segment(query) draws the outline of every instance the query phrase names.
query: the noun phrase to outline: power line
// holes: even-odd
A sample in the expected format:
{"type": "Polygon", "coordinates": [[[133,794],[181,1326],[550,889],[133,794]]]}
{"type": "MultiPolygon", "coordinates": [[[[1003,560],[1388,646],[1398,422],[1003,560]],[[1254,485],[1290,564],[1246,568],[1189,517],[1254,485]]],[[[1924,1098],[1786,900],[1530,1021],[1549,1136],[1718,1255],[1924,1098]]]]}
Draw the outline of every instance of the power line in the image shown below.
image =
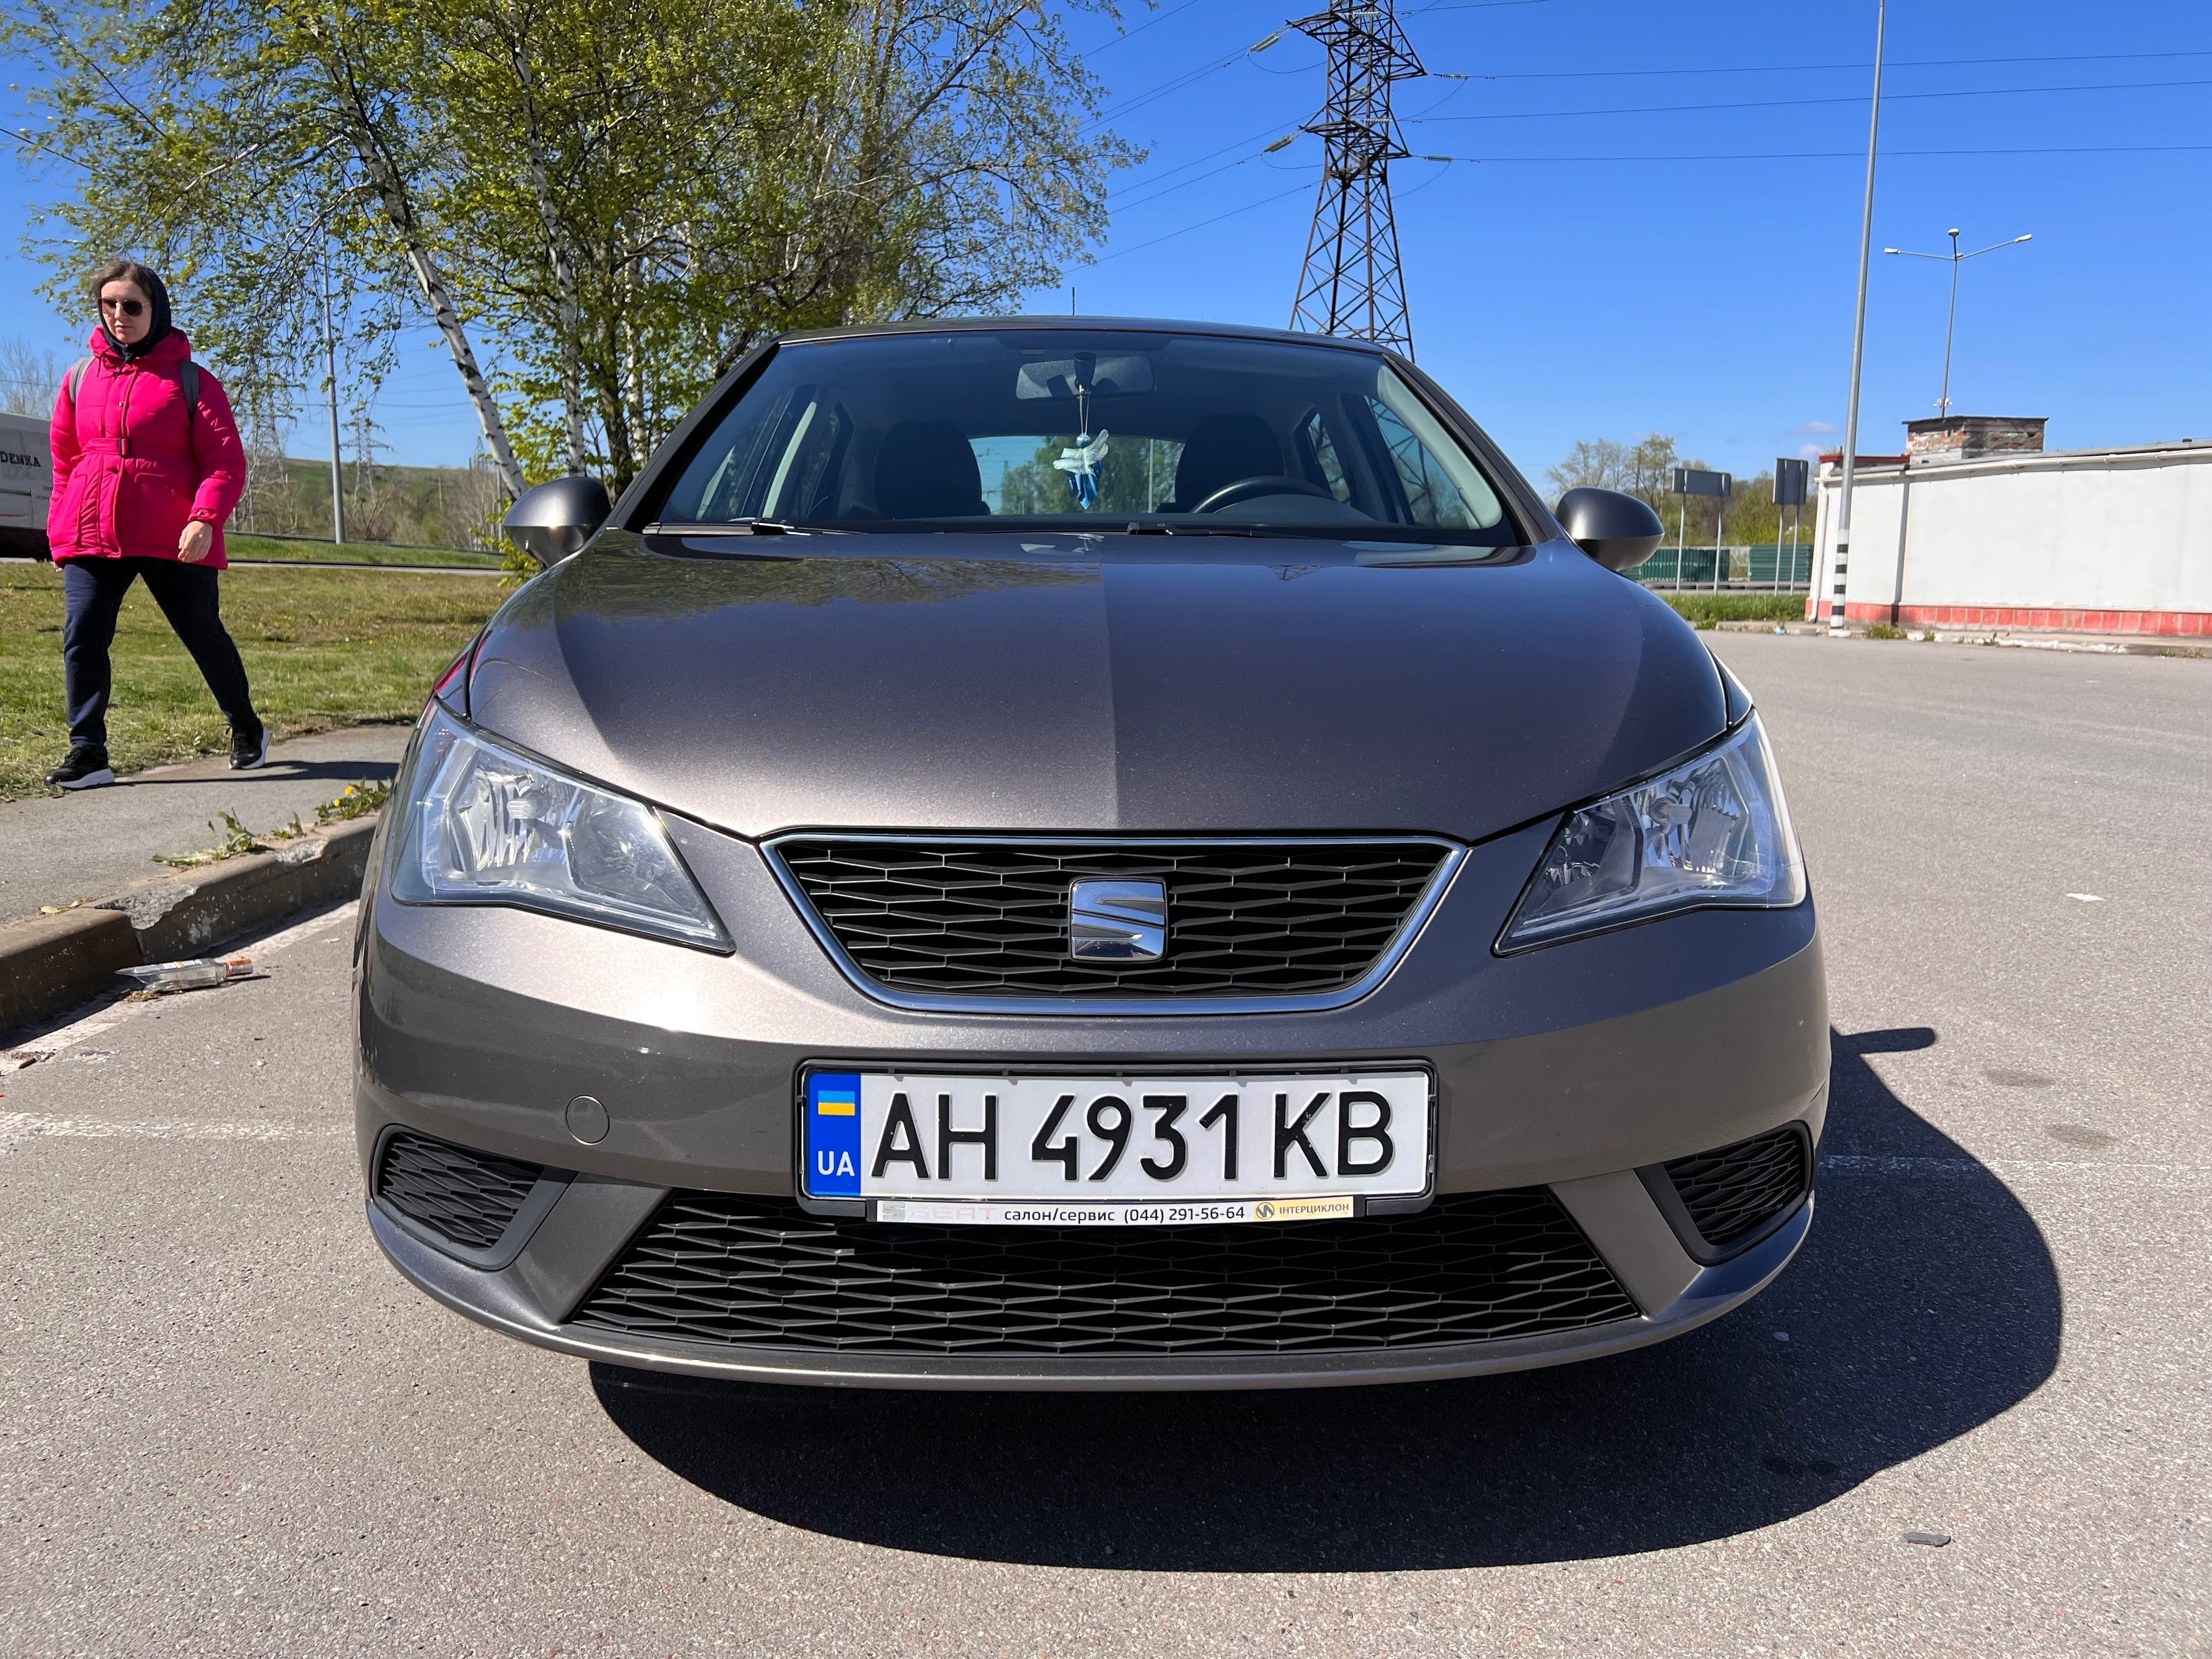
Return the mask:
{"type": "Polygon", "coordinates": [[[1190,8],[1198,0],[1182,0],[1182,3],[1159,13],[1146,21],[1113,38],[1085,56],[1093,56],[1108,50],[1190,8]]]}
{"type": "Polygon", "coordinates": [[[1175,78],[1128,100],[1114,105],[1112,108],[1085,124],[1082,131],[1087,132],[1110,120],[1117,120],[1139,108],[1269,49],[1283,38],[1283,31],[1278,30],[1242,51],[1175,78]]]}
{"type": "MultiPolygon", "coordinates": [[[[1471,156],[1416,154],[1407,159],[1435,162],[1480,164],[1609,162],[1664,162],[1841,159],[1863,160],[1863,150],[1846,151],[1546,155],[1500,155],[1471,156]]],[[[2212,151],[2212,144],[2175,144],[2172,145],[2142,145],[1903,149],[1882,149],[1882,158],[2180,153],[2212,151]]]]}
{"type": "MultiPolygon", "coordinates": [[[[1449,164],[1482,165],[1829,160],[1862,160],[1863,150],[1783,152],[1551,155],[1504,155],[1473,156],[1416,154],[1403,159],[1449,164]]],[[[1885,158],[1966,157],[2022,155],[2192,153],[2212,151],[2212,144],[2007,148],[1960,149],[1883,149],[1885,158]]],[[[1303,185],[1182,227],[1136,245],[1100,256],[1095,263],[1108,262],[1182,236],[1286,198],[1306,188],[1303,185]]],[[[1413,188],[1424,190],[1433,179],[1413,188]]]]}
{"type": "Polygon", "coordinates": [[[1309,186],[1302,183],[1287,190],[1152,238],[1146,241],[1099,257],[1093,264],[1103,264],[1158,245],[1304,192],[1309,186]]]}
{"type": "Polygon", "coordinates": [[[1108,191],[1109,201],[1127,191],[1142,191],[1209,161],[1256,143],[1261,139],[1282,133],[1283,125],[1278,124],[1248,135],[1171,169],[1146,177],[1132,179],[1128,184],[1108,191]]]}
{"type": "MultiPolygon", "coordinates": [[[[1507,80],[1615,78],[1723,74],[1790,73],[1838,70],[1863,71],[1872,67],[1869,62],[1805,64],[1692,67],[1604,70],[1504,72],[1491,74],[1431,71],[1431,78],[1492,81],[1507,80]]],[[[2081,63],[2212,57],[2212,51],[2195,50],[2114,54],[2072,54],[1905,61],[1891,63],[1886,68],[1975,66],[2012,64],[2081,63]]]]}
{"type": "MultiPolygon", "coordinates": [[[[1594,109],[1492,112],[1456,115],[1407,118],[1409,125],[1537,118],[1556,118],[1661,112],[1684,112],[1866,103],[1864,94],[1796,99],[1760,100],[1672,106],[1623,106],[1594,109]]],[[[2052,87],[1973,89],[1887,94],[1885,102],[2014,95],[2167,88],[2212,85],[2212,78],[2153,82],[2095,83],[2052,87]]]]}
{"type": "Polygon", "coordinates": [[[1167,185],[1153,193],[1131,201],[1115,204],[1116,210],[1131,210],[1148,205],[1188,187],[1247,165],[1266,152],[1262,151],[1251,154],[1175,184],[1167,185]]]}

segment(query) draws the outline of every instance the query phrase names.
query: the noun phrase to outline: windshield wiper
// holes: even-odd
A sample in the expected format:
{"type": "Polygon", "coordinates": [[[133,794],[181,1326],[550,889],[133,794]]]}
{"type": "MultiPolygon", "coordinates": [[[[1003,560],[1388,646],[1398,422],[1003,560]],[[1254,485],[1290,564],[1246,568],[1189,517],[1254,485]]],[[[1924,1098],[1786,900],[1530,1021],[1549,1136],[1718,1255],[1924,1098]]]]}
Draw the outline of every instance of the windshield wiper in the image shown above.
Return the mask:
{"type": "Polygon", "coordinates": [[[819,533],[844,533],[774,517],[753,516],[710,523],[657,523],[647,527],[651,532],[686,537],[726,535],[807,535],[819,533]]]}
{"type": "Polygon", "coordinates": [[[1159,535],[1180,537],[1198,536],[1238,536],[1248,537],[1275,533],[1272,532],[1240,526],[1170,526],[1166,524],[1129,521],[1124,532],[1132,535],[1159,535]]]}

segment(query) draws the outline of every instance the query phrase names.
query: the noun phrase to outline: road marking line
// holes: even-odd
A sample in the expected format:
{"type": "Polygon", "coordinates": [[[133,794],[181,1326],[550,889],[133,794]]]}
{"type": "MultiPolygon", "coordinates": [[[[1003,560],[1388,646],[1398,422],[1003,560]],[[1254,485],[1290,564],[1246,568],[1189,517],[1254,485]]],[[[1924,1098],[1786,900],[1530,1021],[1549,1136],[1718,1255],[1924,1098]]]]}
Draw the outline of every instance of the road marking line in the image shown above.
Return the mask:
{"type": "Polygon", "coordinates": [[[353,1133],[350,1125],[305,1125],[245,1121],[198,1120],[106,1120],[62,1117],[34,1113],[0,1113],[0,1142],[44,1137],[85,1139],[179,1139],[261,1141],[344,1138],[353,1133]]]}
{"type": "Polygon", "coordinates": [[[343,923],[350,923],[358,913],[360,902],[356,899],[261,939],[248,947],[246,953],[259,957],[273,954],[329,930],[343,923]]]}

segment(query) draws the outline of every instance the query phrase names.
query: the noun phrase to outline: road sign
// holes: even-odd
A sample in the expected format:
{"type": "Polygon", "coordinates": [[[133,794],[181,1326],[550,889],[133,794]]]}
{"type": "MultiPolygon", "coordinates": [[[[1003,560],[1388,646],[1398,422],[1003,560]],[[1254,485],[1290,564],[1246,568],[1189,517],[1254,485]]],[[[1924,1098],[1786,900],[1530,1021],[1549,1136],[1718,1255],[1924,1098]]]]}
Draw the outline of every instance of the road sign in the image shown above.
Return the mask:
{"type": "Polygon", "coordinates": [[[1807,503],[1810,467],[1808,459],[1779,457],[1776,462],[1774,479],[1774,503],[1778,506],[1802,507],[1807,503]]]}
{"type": "Polygon", "coordinates": [[[1733,492],[1733,477],[1727,473],[1693,468],[1677,467],[1673,470],[1673,494],[1728,498],[1733,492]]]}

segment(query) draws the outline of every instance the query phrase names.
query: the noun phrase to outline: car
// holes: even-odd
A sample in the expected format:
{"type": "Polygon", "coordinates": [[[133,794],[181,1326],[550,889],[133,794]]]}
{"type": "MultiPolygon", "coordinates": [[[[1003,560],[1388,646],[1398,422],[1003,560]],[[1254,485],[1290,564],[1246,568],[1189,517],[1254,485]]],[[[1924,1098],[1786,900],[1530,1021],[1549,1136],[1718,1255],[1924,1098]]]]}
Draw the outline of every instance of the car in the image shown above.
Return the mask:
{"type": "Polygon", "coordinates": [[[507,532],[543,562],[435,685],[399,773],[368,877],[356,952],[356,1122],[369,1228],[399,1273],[450,1308],[520,1340],[610,1364],[758,1382],[972,1389],[1194,1389],[1391,1382],[1537,1366],[1629,1350],[1696,1328],[1762,1290],[1808,1237],[1830,1060],[1821,950],[1802,853],[1753,701],[1675,611],[1626,575],[1662,538],[1644,501],[1583,489],[1548,507],[1457,404],[1408,360],[1362,341],[1190,323],[1020,318],[850,328],[780,337],[736,367],[614,501],[583,476],[541,483],[513,504],[507,532]]]}

